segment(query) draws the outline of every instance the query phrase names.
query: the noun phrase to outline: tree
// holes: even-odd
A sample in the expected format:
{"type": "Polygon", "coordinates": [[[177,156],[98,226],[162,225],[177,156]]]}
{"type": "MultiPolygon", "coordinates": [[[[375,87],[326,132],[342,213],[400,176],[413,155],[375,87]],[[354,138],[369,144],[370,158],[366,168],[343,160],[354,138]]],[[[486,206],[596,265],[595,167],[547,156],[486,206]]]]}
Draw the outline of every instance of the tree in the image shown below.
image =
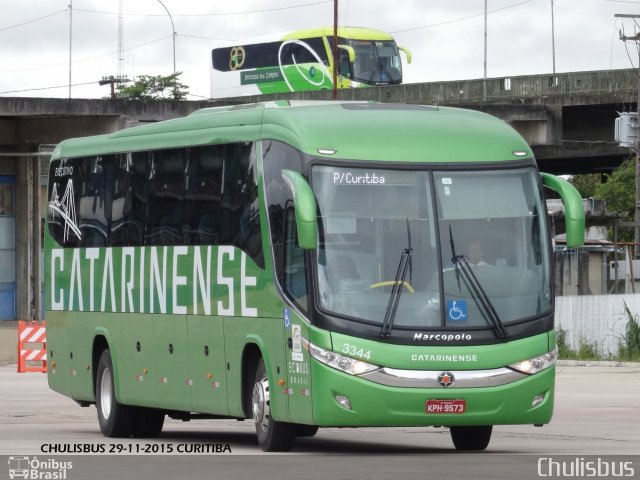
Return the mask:
{"type": "MultiPolygon", "coordinates": [[[[635,189],[636,161],[634,157],[630,157],[625,161],[609,175],[607,175],[604,183],[599,182],[600,174],[579,175],[572,177],[571,181],[581,194],[583,198],[591,197],[605,200],[608,212],[619,212],[623,221],[633,221],[635,214],[635,189]]],[[[633,241],[634,233],[632,229],[619,229],[618,234],[618,241],[633,241]]],[[[609,238],[613,239],[613,233],[609,228],[609,238]]]]}
{"type": "Polygon", "coordinates": [[[188,86],[180,83],[178,78],[183,72],[178,72],[167,76],[140,75],[135,82],[129,85],[117,85],[117,98],[121,98],[135,100],[160,100],[164,99],[181,100],[185,100],[188,93],[188,86]]]}
{"type": "Polygon", "coordinates": [[[574,187],[578,190],[582,198],[596,197],[596,190],[602,182],[602,174],[581,174],[579,175],[573,175],[570,179],[570,181],[574,187]]]}
{"type": "Polygon", "coordinates": [[[625,161],[609,175],[606,176],[606,182],[597,186],[595,190],[594,197],[606,200],[608,211],[616,211],[624,215],[624,220],[633,220],[635,213],[635,188],[636,166],[635,158],[631,157],[625,161]]]}

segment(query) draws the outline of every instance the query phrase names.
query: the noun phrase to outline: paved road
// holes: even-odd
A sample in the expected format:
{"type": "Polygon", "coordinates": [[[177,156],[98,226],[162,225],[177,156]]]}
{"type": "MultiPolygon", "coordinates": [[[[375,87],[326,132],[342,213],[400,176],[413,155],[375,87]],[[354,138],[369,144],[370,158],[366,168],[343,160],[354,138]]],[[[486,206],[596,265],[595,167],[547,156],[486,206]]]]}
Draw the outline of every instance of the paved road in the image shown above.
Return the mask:
{"type": "MultiPolygon", "coordinates": [[[[321,429],[315,437],[299,439],[292,453],[287,455],[285,464],[307,470],[314,465],[334,473],[327,478],[374,478],[387,471],[392,478],[400,467],[423,477],[425,467],[433,474],[441,467],[444,474],[459,467],[478,478],[486,478],[477,471],[477,465],[485,465],[487,478],[508,478],[517,471],[522,478],[521,463],[528,464],[528,472],[536,478],[536,463],[541,456],[568,455],[570,460],[591,455],[603,456],[616,455],[635,459],[635,477],[640,477],[640,457],[628,457],[640,454],[640,368],[636,367],[558,367],[555,415],[551,424],[541,428],[530,426],[495,426],[491,443],[485,454],[450,456],[454,452],[447,429],[420,428],[321,429]],[[504,462],[510,470],[502,476],[491,469],[504,462]]],[[[216,469],[244,469],[248,478],[274,467],[279,472],[273,460],[282,456],[261,456],[245,462],[242,456],[263,454],[255,442],[253,423],[224,420],[182,422],[168,419],[160,439],[153,440],[106,439],[99,432],[94,407],[81,408],[69,399],[49,390],[44,374],[15,374],[15,367],[0,367],[0,455],[50,456],[58,449],[93,449],[100,452],[118,454],[118,466],[130,461],[152,464],[166,474],[182,460],[188,459],[192,469],[202,460],[210,461],[211,455],[198,457],[197,453],[215,453],[216,469]],[[164,468],[158,467],[170,457],[155,455],[170,450],[174,453],[188,453],[183,457],[178,457],[164,468]],[[214,448],[224,448],[216,455],[214,448]],[[131,453],[130,458],[121,456],[131,453]]],[[[105,462],[105,473],[114,467],[115,455],[105,455],[97,462],[105,462]]],[[[295,478],[294,469],[286,468],[282,478],[295,478]]],[[[0,479],[5,474],[4,467],[0,464],[0,479]]],[[[81,462],[81,456],[75,456],[76,462],[81,462]]],[[[139,478],[147,478],[138,470],[139,478]]]]}

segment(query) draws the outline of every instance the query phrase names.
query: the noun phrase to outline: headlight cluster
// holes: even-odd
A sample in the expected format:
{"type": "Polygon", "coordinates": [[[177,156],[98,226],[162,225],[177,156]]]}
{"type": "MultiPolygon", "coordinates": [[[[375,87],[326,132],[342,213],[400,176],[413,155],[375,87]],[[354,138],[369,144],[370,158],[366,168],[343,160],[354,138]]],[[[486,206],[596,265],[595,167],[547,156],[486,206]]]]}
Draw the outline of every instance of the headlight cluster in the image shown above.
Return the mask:
{"type": "Polygon", "coordinates": [[[359,375],[379,369],[379,366],[356,359],[338,354],[338,353],[326,350],[309,343],[309,351],[311,356],[322,363],[339,370],[354,375],[359,375]]]}
{"type": "Polygon", "coordinates": [[[558,351],[557,347],[543,355],[538,356],[510,365],[509,367],[515,370],[528,374],[535,374],[554,365],[557,359],[558,351]]]}

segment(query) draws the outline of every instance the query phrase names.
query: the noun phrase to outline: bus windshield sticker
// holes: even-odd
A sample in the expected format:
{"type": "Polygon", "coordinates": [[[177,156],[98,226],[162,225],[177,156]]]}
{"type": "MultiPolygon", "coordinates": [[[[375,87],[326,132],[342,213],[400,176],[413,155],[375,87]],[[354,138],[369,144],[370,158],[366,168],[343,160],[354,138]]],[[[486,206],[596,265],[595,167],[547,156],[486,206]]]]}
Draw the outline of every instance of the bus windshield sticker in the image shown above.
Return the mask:
{"type": "Polygon", "coordinates": [[[75,197],[72,178],[69,178],[62,199],[60,199],[57,190],[57,185],[55,182],[53,185],[51,197],[49,203],[49,210],[60,215],[64,221],[64,241],[68,241],[70,230],[76,235],[78,239],[82,239],[82,233],[78,225],[76,213],[75,197]]]}
{"type": "Polygon", "coordinates": [[[463,300],[451,300],[447,302],[448,319],[451,321],[464,321],[468,320],[467,310],[467,302],[463,300]]]}
{"type": "Polygon", "coordinates": [[[441,180],[442,184],[445,185],[452,185],[452,179],[450,178],[443,177],[441,180]]]}
{"type": "Polygon", "coordinates": [[[300,362],[304,360],[302,351],[301,329],[300,325],[294,324],[292,326],[292,350],[293,348],[292,355],[292,360],[300,362]]]}

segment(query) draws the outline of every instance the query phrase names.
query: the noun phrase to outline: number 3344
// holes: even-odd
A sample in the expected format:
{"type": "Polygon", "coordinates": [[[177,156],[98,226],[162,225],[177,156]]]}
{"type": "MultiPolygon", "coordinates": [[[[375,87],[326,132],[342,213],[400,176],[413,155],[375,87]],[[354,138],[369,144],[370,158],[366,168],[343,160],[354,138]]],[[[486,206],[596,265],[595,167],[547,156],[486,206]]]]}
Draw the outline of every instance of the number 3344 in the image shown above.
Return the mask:
{"type": "Polygon", "coordinates": [[[342,353],[349,355],[353,357],[357,357],[366,359],[370,359],[371,351],[369,350],[366,351],[362,348],[358,348],[357,346],[348,344],[343,345],[342,353]]]}

